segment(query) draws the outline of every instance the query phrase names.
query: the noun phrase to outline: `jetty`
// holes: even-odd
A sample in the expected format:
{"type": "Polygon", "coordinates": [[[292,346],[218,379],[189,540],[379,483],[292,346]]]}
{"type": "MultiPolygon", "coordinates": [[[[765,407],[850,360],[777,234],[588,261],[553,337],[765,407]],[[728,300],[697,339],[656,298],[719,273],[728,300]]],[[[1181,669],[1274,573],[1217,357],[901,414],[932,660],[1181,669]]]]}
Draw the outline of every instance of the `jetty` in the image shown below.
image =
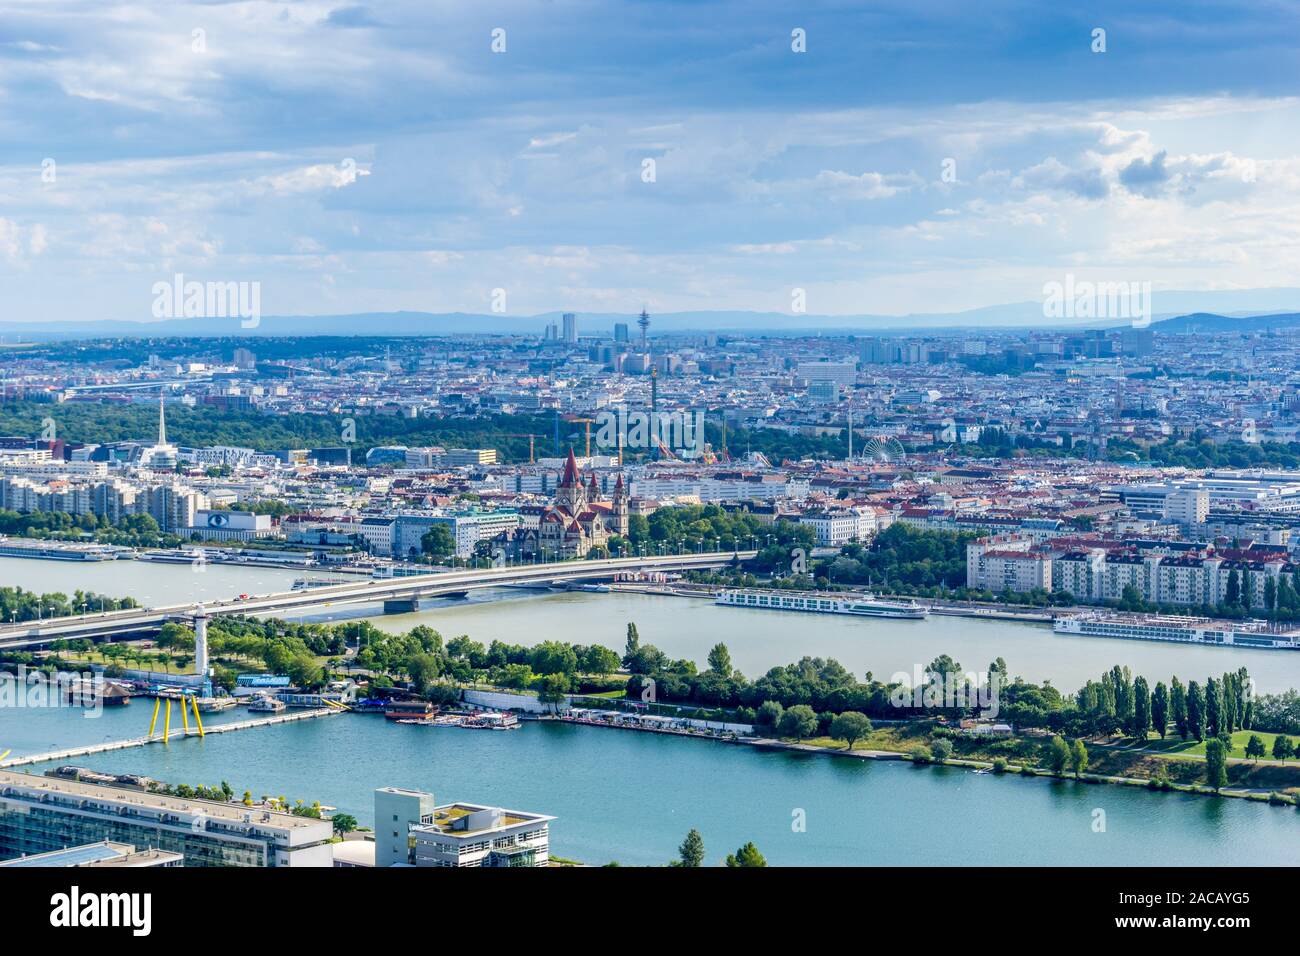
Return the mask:
{"type": "Polygon", "coordinates": [[[176,739],[205,736],[329,716],[347,712],[335,706],[317,709],[298,711],[266,717],[206,726],[202,732],[198,729],[179,729],[166,734],[139,737],[82,746],[44,753],[18,756],[0,760],[0,766],[6,769],[40,763],[66,760],[79,757],[155,744],[164,744],[176,739]]]}

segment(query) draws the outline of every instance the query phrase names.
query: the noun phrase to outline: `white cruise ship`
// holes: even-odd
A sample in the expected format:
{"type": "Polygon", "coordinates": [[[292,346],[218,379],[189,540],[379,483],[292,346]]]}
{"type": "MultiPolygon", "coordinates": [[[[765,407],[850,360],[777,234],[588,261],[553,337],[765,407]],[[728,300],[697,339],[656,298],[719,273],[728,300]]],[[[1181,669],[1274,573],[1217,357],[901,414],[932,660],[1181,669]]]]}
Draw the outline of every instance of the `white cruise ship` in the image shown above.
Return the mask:
{"type": "Polygon", "coordinates": [[[1128,614],[1113,612],[1086,612],[1056,618],[1052,625],[1055,633],[1216,646],[1226,645],[1249,648],[1300,650],[1300,633],[1260,621],[1237,622],[1192,616],[1168,615],[1128,614]]]}
{"type": "Polygon", "coordinates": [[[868,594],[807,592],[750,589],[720,591],[715,600],[715,604],[736,607],[837,614],[903,619],[925,619],[929,613],[928,608],[913,601],[896,601],[884,600],[868,594]]]}

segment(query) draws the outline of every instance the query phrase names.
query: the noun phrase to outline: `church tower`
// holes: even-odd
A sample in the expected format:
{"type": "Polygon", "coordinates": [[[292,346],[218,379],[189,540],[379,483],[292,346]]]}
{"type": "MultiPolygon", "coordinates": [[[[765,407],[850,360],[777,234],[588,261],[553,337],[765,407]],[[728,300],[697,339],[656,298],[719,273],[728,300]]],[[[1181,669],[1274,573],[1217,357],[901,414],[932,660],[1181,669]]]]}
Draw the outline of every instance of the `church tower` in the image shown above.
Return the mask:
{"type": "Polygon", "coordinates": [[[571,515],[576,516],[587,510],[587,493],[583,485],[572,448],[570,448],[563,475],[556,491],[554,502],[556,507],[566,509],[571,515]]]}
{"type": "Polygon", "coordinates": [[[621,473],[619,473],[613,492],[612,499],[612,508],[610,514],[614,532],[625,537],[629,530],[629,496],[621,473]]]}

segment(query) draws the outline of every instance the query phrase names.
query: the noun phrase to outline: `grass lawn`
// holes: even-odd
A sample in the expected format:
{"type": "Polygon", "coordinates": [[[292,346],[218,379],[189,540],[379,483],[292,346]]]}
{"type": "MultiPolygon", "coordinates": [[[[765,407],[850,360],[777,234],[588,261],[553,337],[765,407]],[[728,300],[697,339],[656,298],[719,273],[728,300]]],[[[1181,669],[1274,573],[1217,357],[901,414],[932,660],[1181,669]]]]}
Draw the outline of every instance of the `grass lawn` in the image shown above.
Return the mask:
{"type": "MultiPolygon", "coordinates": [[[[1183,739],[1173,734],[1163,740],[1153,734],[1144,743],[1134,738],[1127,738],[1124,742],[1124,746],[1140,747],[1159,752],[1163,755],[1178,757],[1203,758],[1205,754],[1205,741],[1198,742],[1193,738],[1183,739]]],[[[1252,734],[1259,736],[1264,743],[1266,752],[1264,759],[1272,759],[1272,746],[1277,734],[1258,731],[1236,731],[1232,736],[1229,757],[1246,759],[1245,748],[1252,734]]]]}
{"type": "MultiPolygon", "coordinates": [[[[929,738],[926,728],[912,725],[892,725],[877,728],[854,744],[853,750],[872,750],[906,752],[916,745],[928,743],[929,738]]],[[[844,741],[822,736],[820,737],[806,738],[801,742],[808,745],[841,750],[846,750],[844,741]]],[[[795,738],[779,738],[784,741],[794,743],[795,738]]]]}

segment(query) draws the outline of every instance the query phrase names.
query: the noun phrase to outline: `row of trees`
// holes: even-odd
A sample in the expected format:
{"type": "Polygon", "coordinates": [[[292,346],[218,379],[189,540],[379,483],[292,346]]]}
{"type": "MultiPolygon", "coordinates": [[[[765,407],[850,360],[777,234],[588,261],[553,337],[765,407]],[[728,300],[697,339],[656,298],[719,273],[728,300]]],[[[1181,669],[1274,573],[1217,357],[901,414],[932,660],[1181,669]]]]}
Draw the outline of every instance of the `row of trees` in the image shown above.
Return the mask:
{"type": "Polygon", "coordinates": [[[1089,680],[1076,694],[1076,706],[1080,721],[1091,734],[1109,735],[1121,732],[1144,740],[1153,729],[1162,739],[1167,736],[1171,726],[1183,740],[1191,737],[1198,741],[1228,736],[1237,730],[1252,729],[1255,717],[1255,702],[1250,679],[1245,667],[1218,678],[1208,677],[1203,686],[1193,679],[1185,687],[1175,675],[1168,686],[1158,681],[1153,689],[1144,676],[1133,678],[1129,668],[1116,666],[1096,681],[1089,680]]]}
{"type": "Polygon", "coordinates": [[[89,514],[74,515],[66,512],[17,512],[0,508],[0,534],[52,541],[84,541],[90,538],[98,543],[129,547],[175,547],[181,543],[181,537],[163,533],[156,520],[149,514],[136,514],[124,516],[114,523],[109,521],[106,516],[89,514]]]}

